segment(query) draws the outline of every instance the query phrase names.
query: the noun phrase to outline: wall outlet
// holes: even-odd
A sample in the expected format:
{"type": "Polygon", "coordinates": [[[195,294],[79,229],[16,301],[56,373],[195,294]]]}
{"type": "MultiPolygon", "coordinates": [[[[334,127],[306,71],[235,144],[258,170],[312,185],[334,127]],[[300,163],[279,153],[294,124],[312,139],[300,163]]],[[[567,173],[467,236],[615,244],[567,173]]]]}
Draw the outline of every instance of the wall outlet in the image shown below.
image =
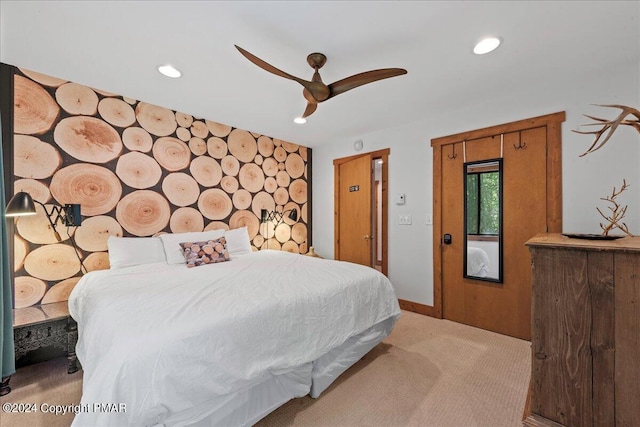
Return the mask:
{"type": "Polygon", "coordinates": [[[412,221],[411,215],[400,215],[399,218],[399,224],[402,225],[411,225],[412,221]]]}

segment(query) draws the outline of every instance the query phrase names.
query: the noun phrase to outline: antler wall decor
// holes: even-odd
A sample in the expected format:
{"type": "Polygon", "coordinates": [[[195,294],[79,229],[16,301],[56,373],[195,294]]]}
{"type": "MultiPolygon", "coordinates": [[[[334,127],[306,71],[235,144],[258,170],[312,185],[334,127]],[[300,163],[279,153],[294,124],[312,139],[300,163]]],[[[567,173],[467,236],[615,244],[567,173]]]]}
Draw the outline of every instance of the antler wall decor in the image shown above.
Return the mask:
{"type": "Polygon", "coordinates": [[[587,115],[583,115],[597,122],[584,125],[585,126],[602,126],[599,130],[591,131],[585,131],[573,130],[573,132],[584,134],[592,134],[596,136],[594,141],[587,151],[579,156],[582,157],[599,149],[607,143],[619,125],[628,125],[634,127],[640,134],[640,110],[635,108],[621,105],[605,105],[595,104],[598,106],[605,107],[620,108],[622,111],[615,120],[608,120],[587,115]],[[606,133],[606,137],[598,144],[599,139],[606,133]],[[629,115],[635,116],[635,119],[631,118],[627,119],[629,115]]]}
{"type": "Polygon", "coordinates": [[[602,198],[600,199],[613,204],[607,208],[611,211],[609,216],[605,215],[600,209],[596,207],[597,210],[604,219],[609,222],[606,226],[602,223],[599,224],[603,231],[602,235],[607,236],[611,230],[617,228],[629,236],[634,236],[629,232],[627,223],[621,222],[626,213],[627,205],[623,207],[617,202],[616,197],[618,196],[629,187],[624,178],[623,180],[623,184],[619,191],[617,192],[615,186],[610,197],[602,198]]]}

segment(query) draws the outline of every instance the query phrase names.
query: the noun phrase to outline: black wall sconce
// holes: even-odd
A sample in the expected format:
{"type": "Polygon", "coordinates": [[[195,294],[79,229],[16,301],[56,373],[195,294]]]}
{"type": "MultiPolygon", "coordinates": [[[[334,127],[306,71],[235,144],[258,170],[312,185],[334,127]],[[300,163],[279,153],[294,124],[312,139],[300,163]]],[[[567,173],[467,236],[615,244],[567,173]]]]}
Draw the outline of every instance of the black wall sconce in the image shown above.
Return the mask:
{"type": "Polygon", "coordinates": [[[66,226],[80,226],[82,221],[81,208],[80,204],[66,204],[65,206],[53,205],[49,211],[44,204],[34,199],[26,192],[17,192],[11,199],[7,205],[5,216],[10,217],[32,215],[36,214],[35,203],[42,206],[56,238],[59,243],[62,240],[56,228],[56,224],[60,222],[66,226]]]}
{"type": "MultiPolygon", "coordinates": [[[[281,212],[275,211],[268,211],[265,209],[261,209],[261,223],[274,222],[275,224],[274,229],[275,233],[275,228],[283,222],[286,217],[295,222],[297,222],[298,218],[298,213],[296,208],[288,210],[281,212]]],[[[267,250],[268,248],[268,231],[267,229],[267,250]]]]}
{"type": "Polygon", "coordinates": [[[293,209],[282,212],[274,211],[269,212],[265,209],[261,209],[261,222],[264,223],[270,221],[274,221],[278,225],[283,221],[286,214],[289,213],[287,217],[293,221],[297,221],[298,218],[297,209],[293,209]]]}

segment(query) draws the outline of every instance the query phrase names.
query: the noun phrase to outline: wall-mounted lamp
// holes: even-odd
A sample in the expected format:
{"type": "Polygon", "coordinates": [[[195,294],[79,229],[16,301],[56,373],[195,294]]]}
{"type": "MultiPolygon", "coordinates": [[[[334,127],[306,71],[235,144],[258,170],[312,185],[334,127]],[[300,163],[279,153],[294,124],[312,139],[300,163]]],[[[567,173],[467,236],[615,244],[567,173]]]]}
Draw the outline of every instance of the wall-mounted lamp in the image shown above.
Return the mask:
{"type": "MultiPolygon", "coordinates": [[[[275,224],[274,230],[281,224],[286,217],[293,221],[298,221],[298,213],[296,208],[288,210],[282,212],[274,211],[276,210],[270,212],[265,209],[261,209],[261,223],[266,223],[270,221],[274,222],[275,224]]],[[[267,250],[268,248],[268,234],[267,236],[267,250]]]]}
{"type": "Polygon", "coordinates": [[[80,204],[67,204],[64,206],[56,205],[52,205],[50,212],[44,204],[34,199],[26,192],[17,192],[11,199],[7,205],[6,210],[6,216],[11,217],[32,215],[36,214],[35,203],[42,206],[56,238],[59,243],[62,239],[56,229],[56,223],[60,222],[67,226],[72,226],[76,227],[81,225],[82,220],[80,204]]]}
{"type": "Polygon", "coordinates": [[[285,214],[289,213],[288,218],[296,222],[298,218],[297,214],[297,210],[295,209],[288,210],[283,212],[273,211],[270,212],[265,209],[261,209],[261,222],[264,223],[270,221],[274,221],[278,225],[284,220],[285,214]]]}

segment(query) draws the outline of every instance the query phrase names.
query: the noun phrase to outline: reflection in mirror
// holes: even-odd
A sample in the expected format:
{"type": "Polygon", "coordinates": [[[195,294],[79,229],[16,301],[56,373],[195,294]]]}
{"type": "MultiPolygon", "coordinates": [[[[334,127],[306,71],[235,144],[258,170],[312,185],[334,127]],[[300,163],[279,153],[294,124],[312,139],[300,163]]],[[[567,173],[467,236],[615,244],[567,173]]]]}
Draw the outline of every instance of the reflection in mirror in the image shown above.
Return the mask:
{"type": "Polygon", "coordinates": [[[475,162],[464,163],[465,209],[464,271],[464,277],[481,280],[503,283],[502,248],[502,158],[475,162]]]}

